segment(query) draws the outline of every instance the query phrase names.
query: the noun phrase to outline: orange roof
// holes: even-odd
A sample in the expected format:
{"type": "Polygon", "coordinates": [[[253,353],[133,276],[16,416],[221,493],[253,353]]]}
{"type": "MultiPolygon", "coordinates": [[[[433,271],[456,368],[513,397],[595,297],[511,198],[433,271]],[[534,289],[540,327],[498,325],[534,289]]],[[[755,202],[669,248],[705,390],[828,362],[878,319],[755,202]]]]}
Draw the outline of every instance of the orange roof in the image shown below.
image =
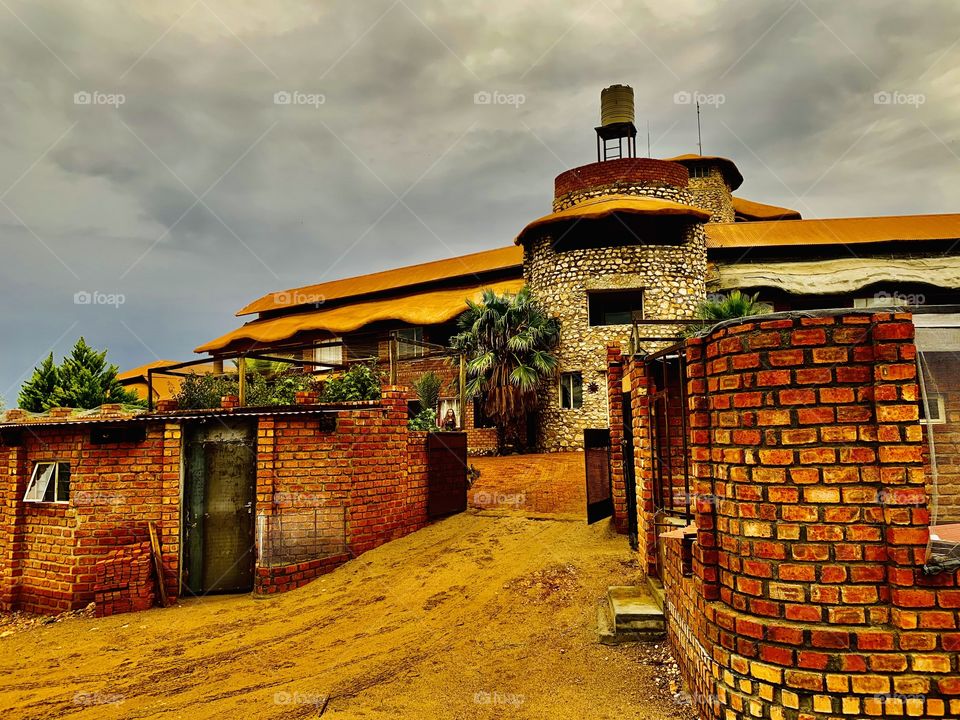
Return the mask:
{"type": "Polygon", "coordinates": [[[733,196],[732,205],[736,215],[744,217],[752,221],[801,219],[801,215],[798,211],[787,208],[766,204],[733,196]]]}
{"type": "Polygon", "coordinates": [[[165,367],[172,365],[177,364],[177,361],[169,360],[157,360],[122,372],[117,374],[117,379],[123,381],[127,380],[144,379],[147,377],[147,370],[165,367]]]}
{"type": "Polygon", "coordinates": [[[296,306],[314,304],[458,277],[469,277],[481,273],[521,266],[523,257],[522,250],[512,246],[492,250],[359,276],[321,283],[268,294],[251,303],[235,314],[239,316],[296,306]]]}
{"type": "Polygon", "coordinates": [[[710,213],[700,208],[669,200],[642,196],[614,194],[601,196],[534,220],[525,227],[516,238],[515,243],[520,244],[532,230],[559,222],[601,218],[617,213],[623,213],[654,216],[685,216],[702,221],[709,220],[710,213]]]}
{"type": "Polygon", "coordinates": [[[760,222],[705,224],[708,249],[804,245],[836,245],[881,242],[951,240],[960,238],[960,214],[940,214],[936,215],[924,215],[795,220],[760,222]]]}
{"type": "Polygon", "coordinates": [[[246,340],[267,345],[289,339],[298,333],[309,331],[325,331],[338,335],[350,332],[373,322],[388,320],[404,322],[413,325],[429,325],[452,320],[466,310],[465,299],[479,299],[483,289],[490,288],[500,293],[515,293],[522,288],[524,281],[518,278],[482,285],[417,293],[401,297],[354,303],[330,309],[299,313],[261,320],[254,320],[219,338],[196,348],[197,353],[211,352],[224,349],[235,341],[246,340]]]}
{"type": "Polygon", "coordinates": [[[741,186],[743,182],[743,177],[735,163],[730,159],[717,156],[706,156],[694,154],[685,154],[669,158],[663,159],[670,162],[675,162],[686,165],[702,162],[719,165],[722,173],[730,186],[731,190],[735,190],[741,186]]]}

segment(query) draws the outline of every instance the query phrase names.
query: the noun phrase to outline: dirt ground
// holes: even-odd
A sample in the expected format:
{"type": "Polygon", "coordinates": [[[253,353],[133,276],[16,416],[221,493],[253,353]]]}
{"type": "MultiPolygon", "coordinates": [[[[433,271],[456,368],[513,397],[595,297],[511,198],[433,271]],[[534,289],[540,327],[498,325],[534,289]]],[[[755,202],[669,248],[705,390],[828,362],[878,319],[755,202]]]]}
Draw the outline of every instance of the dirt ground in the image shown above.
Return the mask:
{"type": "Polygon", "coordinates": [[[625,539],[611,534],[610,525],[469,513],[450,518],[366,554],[301,589],[260,601],[247,596],[221,596],[185,601],[167,609],[96,619],[77,614],[53,623],[20,622],[8,617],[0,644],[0,714],[5,720],[51,718],[345,718],[691,718],[691,710],[674,700],[676,669],[662,646],[602,646],[596,642],[596,610],[609,585],[629,583],[638,573],[625,539]]]}

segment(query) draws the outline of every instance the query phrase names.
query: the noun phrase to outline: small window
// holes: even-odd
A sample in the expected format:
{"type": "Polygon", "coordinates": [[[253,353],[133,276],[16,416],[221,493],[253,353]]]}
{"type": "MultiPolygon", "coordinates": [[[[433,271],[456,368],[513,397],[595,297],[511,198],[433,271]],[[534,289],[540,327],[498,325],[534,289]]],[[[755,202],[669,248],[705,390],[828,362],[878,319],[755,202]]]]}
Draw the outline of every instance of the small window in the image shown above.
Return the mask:
{"type": "Polygon", "coordinates": [[[945,409],[943,395],[938,393],[927,393],[926,398],[926,402],[921,401],[919,405],[920,422],[924,424],[943,424],[946,422],[945,409]]]}
{"type": "Polygon", "coordinates": [[[454,423],[455,427],[459,429],[461,425],[460,403],[458,398],[440,398],[437,414],[437,423],[439,427],[446,428],[446,419],[448,411],[453,411],[454,423]]]}
{"type": "Polygon", "coordinates": [[[485,402],[485,398],[476,395],[473,399],[473,407],[474,411],[473,422],[474,429],[482,429],[493,428],[496,426],[494,421],[487,415],[484,408],[485,402]]]}
{"type": "Polygon", "coordinates": [[[339,366],[343,364],[343,349],[342,338],[338,337],[332,337],[318,342],[321,347],[314,348],[314,355],[313,360],[319,364],[330,366],[339,366]]]}
{"type": "Polygon", "coordinates": [[[570,372],[568,373],[562,373],[560,379],[560,407],[563,409],[581,409],[583,402],[582,374],[579,372],[570,372]]]}
{"type": "Polygon", "coordinates": [[[590,326],[629,325],[635,320],[639,321],[643,319],[643,290],[628,290],[626,291],[596,291],[588,293],[589,313],[590,326]]]}
{"type": "Polygon", "coordinates": [[[690,167],[690,176],[693,178],[705,178],[710,176],[710,166],[703,164],[695,164],[690,167]]]}
{"type": "Polygon", "coordinates": [[[40,462],[35,464],[33,472],[24,497],[25,502],[47,502],[66,503],[69,499],[70,477],[70,467],[68,462],[40,462]]]}
{"type": "Polygon", "coordinates": [[[398,345],[399,359],[407,359],[416,357],[420,357],[424,354],[423,339],[423,327],[416,327],[398,330],[395,334],[398,341],[398,345]]]}

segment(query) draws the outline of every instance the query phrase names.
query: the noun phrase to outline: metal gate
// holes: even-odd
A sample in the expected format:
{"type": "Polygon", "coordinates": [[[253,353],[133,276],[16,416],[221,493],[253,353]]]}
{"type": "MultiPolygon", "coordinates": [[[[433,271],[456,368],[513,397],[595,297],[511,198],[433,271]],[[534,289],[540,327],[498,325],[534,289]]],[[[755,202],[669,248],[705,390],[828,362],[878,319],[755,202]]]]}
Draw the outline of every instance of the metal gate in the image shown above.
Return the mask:
{"type": "Polygon", "coordinates": [[[250,591],[253,587],[255,554],[254,543],[254,506],[256,479],[255,427],[253,423],[223,422],[215,421],[208,424],[199,424],[187,428],[183,513],[184,569],[182,584],[185,590],[195,595],[216,592],[233,592],[250,591]]]}
{"type": "Polygon", "coordinates": [[[467,433],[446,433],[429,433],[428,438],[428,517],[431,519],[465,511],[467,506],[467,433]]]}
{"type": "Polygon", "coordinates": [[[590,524],[613,515],[613,509],[610,464],[610,452],[611,442],[609,429],[584,429],[584,445],[587,511],[587,522],[590,524]]]}
{"type": "Polygon", "coordinates": [[[659,539],[661,533],[690,524],[692,499],[690,490],[686,382],[686,361],[682,345],[676,345],[645,358],[648,387],[652,461],[652,496],[658,564],[662,567],[661,546],[659,539]]]}

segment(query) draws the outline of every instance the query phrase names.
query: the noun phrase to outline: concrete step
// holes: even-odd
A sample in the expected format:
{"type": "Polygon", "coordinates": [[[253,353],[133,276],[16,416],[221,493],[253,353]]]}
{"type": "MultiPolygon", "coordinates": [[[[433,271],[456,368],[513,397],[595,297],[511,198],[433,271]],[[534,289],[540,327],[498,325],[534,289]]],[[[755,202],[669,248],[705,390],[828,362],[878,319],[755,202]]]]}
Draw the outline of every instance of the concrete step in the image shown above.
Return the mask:
{"type": "Polygon", "coordinates": [[[663,612],[650,598],[643,588],[631,586],[614,586],[609,588],[607,602],[598,609],[598,634],[600,642],[604,644],[617,644],[623,642],[646,642],[663,640],[666,635],[666,624],[663,612]]]}

